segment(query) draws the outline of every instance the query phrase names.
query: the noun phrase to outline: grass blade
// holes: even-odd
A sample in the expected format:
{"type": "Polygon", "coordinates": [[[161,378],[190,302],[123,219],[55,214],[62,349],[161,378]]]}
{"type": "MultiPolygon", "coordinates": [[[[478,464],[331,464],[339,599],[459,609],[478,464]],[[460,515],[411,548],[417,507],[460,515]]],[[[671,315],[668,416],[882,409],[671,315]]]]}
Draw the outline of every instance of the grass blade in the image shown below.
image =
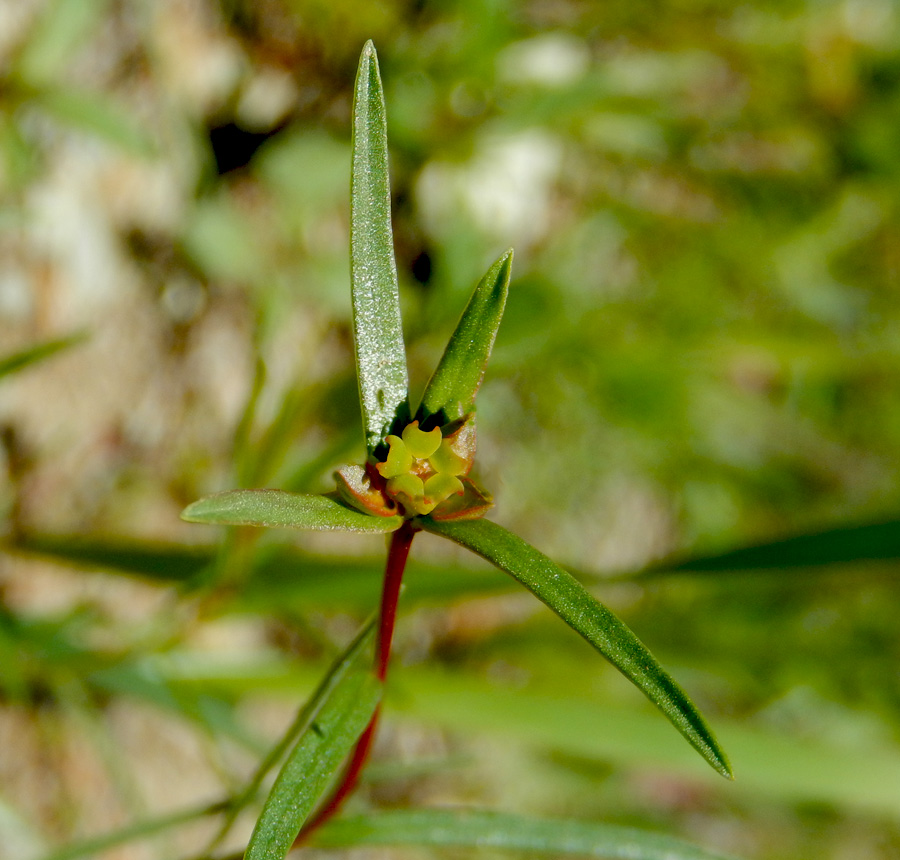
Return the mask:
{"type": "Polygon", "coordinates": [[[513,251],[509,250],[494,263],[476,287],[433,375],[426,388],[419,411],[422,419],[443,411],[441,423],[461,418],[471,410],[488,362],[505,307],[508,291],[513,251]]]}
{"type": "MultiPolygon", "coordinates": [[[[253,611],[266,612],[291,607],[366,610],[380,599],[383,557],[319,555],[301,551],[292,546],[277,545],[255,554],[240,593],[240,605],[253,611]]],[[[16,537],[14,544],[0,544],[0,550],[28,556],[34,555],[84,568],[167,583],[190,583],[214,563],[217,551],[212,545],[195,546],[73,535],[26,534],[16,537]]],[[[411,605],[427,602],[443,602],[463,596],[508,592],[514,585],[509,578],[494,570],[445,564],[428,564],[411,558],[404,588],[404,602],[411,605]]]]}
{"type": "Polygon", "coordinates": [[[8,375],[45,359],[56,353],[83,342],[87,337],[83,334],[77,334],[67,337],[43,342],[16,353],[0,358],[0,377],[8,375]]]}
{"type": "Polygon", "coordinates": [[[54,86],[36,90],[30,95],[34,102],[62,122],[101,138],[129,153],[141,157],[150,157],[156,154],[157,149],[151,135],[143,129],[131,118],[126,110],[104,94],[65,87],[54,86]]]}
{"type": "Polygon", "coordinates": [[[376,53],[370,40],[363,49],[356,79],[353,114],[351,187],[351,280],[357,372],[367,449],[370,454],[381,445],[398,415],[408,411],[408,379],[400,313],[398,284],[392,237],[385,106],[376,53]]]}
{"type": "Polygon", "coordinates": [[[4,546],[4,549],[61,560],[78,567],[99,568],[122,574],[138,576],[146,579],[167,582],[185,582],[196,576],[215,561],[215,550],[211,547],[192,546],[82,535],[25,534],[17,536],[14,543],[4,546]]]}
{"type": "Polygon", "coordinates": [[[731,777],[731,771],[725,755],[704,720],[688,697],[629,628],[607,608],[597,600],[568,572],[520,538],[492,522],[485,520],[436,522],[425,519],[421,522],[428,531],[448,538],[470,549],[513,576],[589,642],[644,693],[666,716],[700,754],[722,775],[731,777]]]}
{"type": "Polygon", "coordinates": [[[142,820],[113,831],[59,848],[44,856],[40,860],[76,860],[83,857],[92,857],[127,843],[141,840],[205,817],[222,814],[228,807],[228,801],[221,801],[142,820]]]}
{"type": "Polygon", "coordinates": [[[402,523],[401,517],[375,517],[364,514],[343,505],[329,496],[290,493],[272,489],[227,491],[203,498],[189,505],[180,515],[186,521],[210,524],[296,528],[312,530],[342,530],[383,533],[395,531],[402,523]]]}
{"type": "Polygon", "coordinates": [[[250,840],[244,860],[283,860],[306,819],[343,759],[353,746],[371,719],[380,697],[380,685],[371,671],[368,653],[375,625],[370,623],[339,659],[305,708],[303,714],[304,730],[277,777],[250,840]]]}
{"type": "Polygon", "coordinates": [[[41,13],[29,33],[15,64],[15,74],[32,85],[50,80],[58,76],[66,77],[67,65],[75,52],[82,48],[101,23],[109,5],[109,0],[56,0],[43,5],[41,13]]]}
{"type": "Polygon", "coordinates": [[[676,572],[719,573],[755,570],[781,570],[787,568],[809,568],[865,561],[890,561],[900,558],[900,520],[893,519],[883,522],[849,525],[739,548],[722,553],[679,560],[671,560],[638,575],[642,577],[656,576],[676,572]]]}
{"type": "Polygon", "coordinates": [[[753,725],[744,718],[717,720],[718,733],[740,765],[740,780],[725,784],[685,744],[673,744],[669,726],[634,700],[626,704],[611,693],[600,693],[571,667],[561,669],[560,678],[569,678],[569,693],[561,695],[558,689],[521,689],[489,679],[483,670],[439,669],[425,665],[404,668],[404,697],[395,699],[394,710],[404,717],[431,723],[459,736],[489,737],[500,743],[522,744],[536,756],[561,755],[562,759],[611,767],[626,780],[629,774],[651,771],[673,776],[690,791],[701,790],[712,804],[741,802],[832,807],[869,816],[896,816],[900,803],[900,746],[892,740],[888,727],[869,721],[870,715],[850,713],[827,729],[810,730],[809,721],[798,722],[789,729],[784,725],[753,725]]]}
{"type": "Polygon", "coordinates": [[[348,847],[360,845],[409,845],[435,847],[501,850],[545,854],[555,857],[570,855],[608,860],[727,860],[723,855],[710,852],[675,838],[631,828],[577,821],[561,821],[527,818],[508,814],[473,810],[417,810],[413,811],[395,811],[335,820],[322,829],[315,839],[316,847],[348,847]]]}

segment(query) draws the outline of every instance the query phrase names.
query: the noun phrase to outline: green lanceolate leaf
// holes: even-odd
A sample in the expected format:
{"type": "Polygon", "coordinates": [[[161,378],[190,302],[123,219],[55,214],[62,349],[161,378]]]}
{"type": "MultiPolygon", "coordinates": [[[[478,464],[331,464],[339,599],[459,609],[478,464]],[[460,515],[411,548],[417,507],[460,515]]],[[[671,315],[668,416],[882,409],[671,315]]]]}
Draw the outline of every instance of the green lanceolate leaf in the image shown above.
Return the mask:
{"type": "Polygon", "coordinates": [[[419,412],[423,419],[443,411],[443,421],[452,421],[462,417],[471,410],[487,365],[504,310],[508,291],[513,251],[509,250],[491,267],[476,287],[466,308],[425,391],[419,412]]]}
{"type": "Polygon", "coordinates": [[[223,525],[282,527],[315,530],[343,530],[386,533],[396,530],[404,521],[399,517],[374,517],[349,508],[329,496],[290,493],[272,489],[227,491],[203,498],[189,505],[182,513],[182,519],[192,522],[223,525]]]}
{"type": "Polygon", "coordinates": [[[408,380],[399,304],[399,295],[392,237],[385,105],[375,49],[371,42],[367,42],[362,52],[356,80],[353,113],[351,192],[351,279],[357,372],[367,449],[370,454],[382,444],[397,416],[408,411],[408,380]]]}
{"type": "Polygon", "coordinates": [[[368,652],[374,627],[371,623],[338,660],[302,713],[303,728],[298,741],[277,777],[252,834],[244,860],[283,860],[312,809],[345,756],[352,748],[369,722],[379,701],[380,685],[370,669],[368,652]]]}
{"type": "Polygon", "coordinates": [[[472,550],[517,579],[608,659],[658,707],[684,736],[720,774],[731,777],[731,771],[725,755],[693,703],[627,626],[595,598],[569,573],[523,540],[496,524],[486,520],[436,522],[425,518],[421,522],[428,531],[447,537],[472,550]]]}
{"type": "Polygon", "coordinates": [[[631,828],[577,821],[558,821],[527,818],[507,814],[473,810],[403,810],[335,820],[328,823],[315,837],[315,846],[335,848],[362,845],[405,845],[515,851],[550,855],[554,857],[570,855],[608,860],[728,860],[723,855],[709,852],[680,840],[631,828]]]}

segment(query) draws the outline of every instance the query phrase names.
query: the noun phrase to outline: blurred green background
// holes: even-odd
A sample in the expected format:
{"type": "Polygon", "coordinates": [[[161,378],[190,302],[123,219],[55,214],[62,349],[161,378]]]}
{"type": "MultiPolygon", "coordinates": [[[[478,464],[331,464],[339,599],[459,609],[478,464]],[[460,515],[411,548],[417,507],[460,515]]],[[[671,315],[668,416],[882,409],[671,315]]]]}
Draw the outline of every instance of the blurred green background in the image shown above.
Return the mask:
{"type": "MultiPolygon", "coordinates": [[[[350,335],[348,256],[350,98],[363,41],[375,39],[385,84],[391,144],[395,239],[414,396],[421,390],[476,278],[510,245],[516,252],[508,309],[479,402],[479,475],[498,500],[494,518],[582,575],[660,657],[705,711],[732,756],[737,782],[718,780],[640,697],[529,596],[428,536],[417,541],[401,618],[385,728],[357,808],[460,804],[643,825],[747,858],[900,858],[900,697],[897,560],[900,555],[900,8],[888,0],[756,3],[557,0],[357,3],[344,0],[22,0],[0,4],[0,352],[36,360],[0,366],[0,497],[5,545],[0,560],[0,859],[28,860],[125,823],[218,800],[236,788],[335,652],[377,602],[379,539],[215,531],[179,523],[178,511],[201,494],[240,485],[324,491],[337,464],[363,458],[350,335]],[[795,536],[797,541],[744,554],[716,554],[795,536]]],[[[192,856],[212,826],[201,816],[186,828],[93,854],[106,860],[192,856]]]]}

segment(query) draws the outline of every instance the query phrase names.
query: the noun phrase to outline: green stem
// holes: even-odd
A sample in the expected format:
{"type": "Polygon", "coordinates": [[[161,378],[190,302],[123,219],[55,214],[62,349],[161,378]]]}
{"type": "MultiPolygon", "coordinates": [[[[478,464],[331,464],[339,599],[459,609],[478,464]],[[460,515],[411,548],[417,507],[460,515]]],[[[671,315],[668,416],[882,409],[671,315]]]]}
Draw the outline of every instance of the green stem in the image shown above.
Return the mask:
{"type": "MultiPolygon", "coordinates": [[[[375,671],[380,681],[385,681],[388,666],[401,584],[413,538],[418,529],[407,519],[400,528],[392,533],[386,565],[381,602],[378,639],[376,644],[375,671]]],[[[369,724],[358,741],[341,781],[325,804],[303,829],[294,845],[303,841],[315,830],[334,816],[345,800],[354,789],[371,750],[380,714],[380,706],[375,712],[369,724]]]]}

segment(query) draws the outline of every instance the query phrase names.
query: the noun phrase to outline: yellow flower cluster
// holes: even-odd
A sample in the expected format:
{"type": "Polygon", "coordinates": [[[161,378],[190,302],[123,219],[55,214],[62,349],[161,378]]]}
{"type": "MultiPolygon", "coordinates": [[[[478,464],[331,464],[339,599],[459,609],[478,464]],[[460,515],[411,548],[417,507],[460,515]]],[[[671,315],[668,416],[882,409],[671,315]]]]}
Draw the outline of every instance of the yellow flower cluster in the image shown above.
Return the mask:
{"type": "Polygon", "coordinates": [[[458,476],[465,474],[469,463],[453,450],[451,440],[442,438],[440,427],[426,432],[419,429],[419,421],[413,421],[402,430],[402,436],[388,435],[386,441],[390,448],[385,462],[376,464],[377,470],[386,481],[386,494],[409,512],[424,515],[431,513],[435,507],[452,495],[464,493],[463,483],[458,476]]]}

